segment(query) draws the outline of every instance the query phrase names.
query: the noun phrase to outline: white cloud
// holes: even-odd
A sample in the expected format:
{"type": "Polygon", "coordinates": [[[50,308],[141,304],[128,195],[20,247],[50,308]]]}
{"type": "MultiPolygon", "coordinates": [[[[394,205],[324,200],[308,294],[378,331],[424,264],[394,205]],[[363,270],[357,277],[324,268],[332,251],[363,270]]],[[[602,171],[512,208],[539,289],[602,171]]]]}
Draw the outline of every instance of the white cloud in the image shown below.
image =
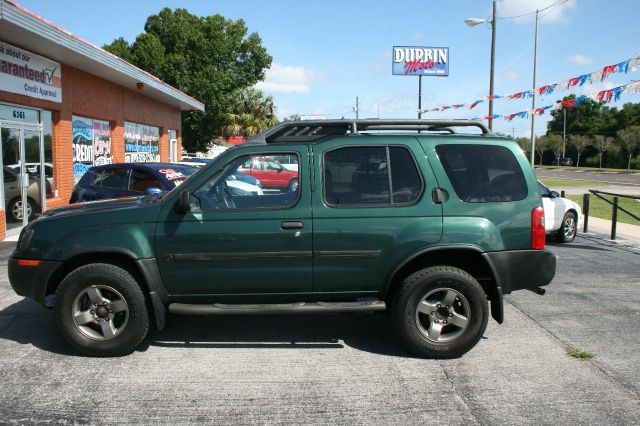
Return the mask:
{"type": "MultiPolygon", "coordinates": [[[[499,0],[497,5],[498,17],[509,17],[532,13],[537,10],[543,9],[555,3],[555,0],[499,0]]],[[[558,6],[540,12],[539,17],[543,22],[564,22],[568,21],[566,14],[568,11],[576,7],[577,0],[568,0],[567,2],[558,6]]],[[[509,19],[517,23],[526,23],[535,20],[535,13],[524,17],[509,19]]]]}
{"type": "Polygon", "coordinates": [[[500,73],[500,77],[501,77],[508,80],[519,80],[521,76],[521,75],[517,70],[511,69],[506,69],[500,73]]]}
{"type": "Polygon", "coordinates": [[[325,75],[321,72],[310,70],[303,67],[291,66],[282,65],[274,62],[271,68],[266,71],[265,76],[265,80],[256,84],[256,88],[268,93],[309,93],[312,83],[325,79],[325,75]]]}
{"type": "Polygon", "coordinates": [[[425,34],[419,31],[413,31],[412,35],[411,36],[412,39],[417,41],[421,41],[425,39],[425,34]]]}
{"type": "Polygon", "coordinates": [[[567,57],[566,60],[573,63],[578,65],[583,66],[589,65],[593,63],[593,58],[591,57],[580,54],[575,54],[567,57]]]}

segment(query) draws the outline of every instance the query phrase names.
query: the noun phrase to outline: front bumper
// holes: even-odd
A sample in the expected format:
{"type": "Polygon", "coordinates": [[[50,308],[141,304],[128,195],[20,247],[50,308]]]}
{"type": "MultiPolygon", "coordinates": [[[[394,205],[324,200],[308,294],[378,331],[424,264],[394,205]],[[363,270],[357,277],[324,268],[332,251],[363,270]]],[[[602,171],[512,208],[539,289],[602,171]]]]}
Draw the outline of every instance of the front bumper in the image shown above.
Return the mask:
{"type": "Polygon", "coordinates": [[[530,289],[548,285],[552,280],[555,274],[556,268],[556,256],[548,250],[512,250],[511,251],[491,252],[484,254],[492,268],[496,280],[500,286],[503,294],[508,294],[515,290],[530,289]]]}
{"type": "Polygon", "coordinates": [[[12,256],[9,260],[8,265],[8,270],[9,280],[13,289],[17,294],[34,300],[42,305],[46,304],[44,298],[47,284],[55,270],[60,266],[62,262],[56,261],[50,261],[40,260],[38,266],[23,266],[19,265],[19,259],[12,256]]]}

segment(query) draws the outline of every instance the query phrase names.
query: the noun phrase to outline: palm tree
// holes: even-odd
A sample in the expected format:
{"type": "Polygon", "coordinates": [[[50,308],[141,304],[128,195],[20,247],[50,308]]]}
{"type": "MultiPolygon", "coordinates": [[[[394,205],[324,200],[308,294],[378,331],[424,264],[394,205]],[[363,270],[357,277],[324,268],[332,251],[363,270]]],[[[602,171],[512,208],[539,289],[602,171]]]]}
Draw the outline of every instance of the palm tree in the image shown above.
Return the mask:
{"type": "Polygon", "coordinates": [[[222,128],[222,134],[226,137],[249,137],[278,123],[278,120],[275,113],[276,109],[274,105],[272,96],[266,96],[259,90],[252,88],[245,88],[234,92],[232,98],[232,105],[230,111],[223,115],[226,123],[222,128]]]}

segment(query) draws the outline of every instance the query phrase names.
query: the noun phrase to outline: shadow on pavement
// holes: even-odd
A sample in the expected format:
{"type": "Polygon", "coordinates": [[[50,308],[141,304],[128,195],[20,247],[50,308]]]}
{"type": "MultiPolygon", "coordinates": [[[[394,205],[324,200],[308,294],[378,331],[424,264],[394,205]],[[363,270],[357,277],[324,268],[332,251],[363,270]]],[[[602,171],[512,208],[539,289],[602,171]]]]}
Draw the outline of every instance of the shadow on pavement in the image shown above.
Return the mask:
{"type": "MultiPolygon", "coordinates": [[[[394,339],[387,313],[376,313],[285,315],[218,316],[194,316],[168,315],[166,328],[161,331],[151,331],[145,341],[139,346],[138,351],[146,351],[149,347],[180,348],[223,348],[274,349],[328,349],[343,350],[347,347],[382,355],[406,357],[411,356],[401,348],[394,339]]],[[[67,345],[59,334],[55,324],[52,312],[26,298],[0,311],[0,338],[26,345],[32,345],[42,350],[63,355],[79,356],[76,352],[67,345]]]]}
{"type": "Polygon", "coordinates": [[[580,249],[596,251],[606,251],[608,252],[613,250],[601,246],[575,243],[561,243],[553,241],[547,241],[547,245],[554,247],[563,248],[580,249]]]}
{"type": "Polygon", "coordinates": [[[266,315],[226,316],[195,316],[169,315],[166,328],[162,331],[153,333],[144,343],[148,346],[192,348],[240,348],[263,349],[345,349],[345,346],[373,353],[385,355],[407,357],[407,353],[398,345],[393,337],[387,313],[353,313],[351,314],[266,315]]]}

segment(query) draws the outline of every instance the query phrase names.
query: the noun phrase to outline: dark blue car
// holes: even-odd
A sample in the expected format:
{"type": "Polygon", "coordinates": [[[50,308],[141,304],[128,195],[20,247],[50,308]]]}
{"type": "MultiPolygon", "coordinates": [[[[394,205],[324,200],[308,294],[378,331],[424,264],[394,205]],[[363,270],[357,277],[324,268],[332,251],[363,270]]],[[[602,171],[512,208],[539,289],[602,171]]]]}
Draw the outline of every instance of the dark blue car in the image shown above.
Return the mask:
{"type": "Polygon", "coordinates": [[[199,169],[186,165],[163,163],[122,163],[91,167],[82,177],[75,187],[71,196],[70,203],[82,202],[133,196],[171,191],[199,169]]]}

